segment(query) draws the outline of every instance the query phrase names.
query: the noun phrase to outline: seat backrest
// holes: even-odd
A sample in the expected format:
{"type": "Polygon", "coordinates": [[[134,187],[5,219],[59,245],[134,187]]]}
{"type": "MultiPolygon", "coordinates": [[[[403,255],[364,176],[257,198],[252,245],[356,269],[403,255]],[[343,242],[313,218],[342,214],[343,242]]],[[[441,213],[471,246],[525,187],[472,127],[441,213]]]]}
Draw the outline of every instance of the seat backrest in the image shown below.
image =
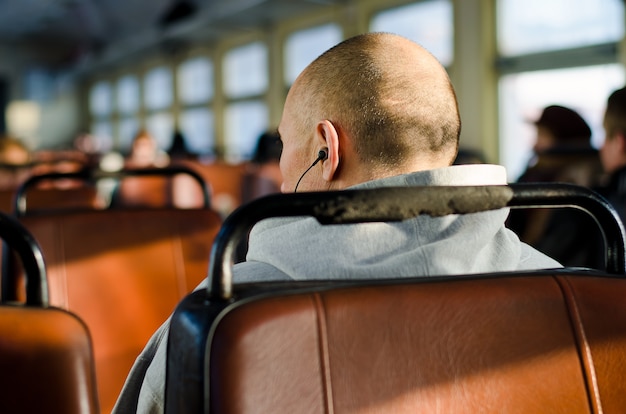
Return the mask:
{"type": "Polygon", "coordinates": [[[220,217],[210,209],[135,209],[131,210],[106,210],[73,212],[19,217],[21,221],[38,240],[47,263],[51,304],[75,313],[86,322],[93,337],[99,394],[102,410],[107,413],[113,406],[131,366],[151,335],[171,313],[178,302],[206,276],[211,245],[221,223],[220,217]]]}
{"type": "Polygon", "coordinates": [[[12,209],[16,215],[22,216],[58,210],[84,210],[116,208],[210,208],[210,189],[200,174],[188,167],[177,165],[161,168],[124,169],[120,171],[110,172],[89,168],[67,173],[53,172],[31,176],[15,190],[12,209]]]}
{"type": "Polygon", "coordinates": [[[245,164],[231,164],[223,162],[216,162],[204,163],[196,161],[186,160],[177,162],[179,165],[190,168],[202,176],[211,188],[211,207],[225,217],[236,208],[242,204],[242,190],[243,178],[246,171],[245,164]]]}
{"type": "Polygon", "coordinates": [[[61,187],[36,188],[29,191],[28,198],[28,206],[29,214],[35,213],[43,213],[58,210],[101,209],[105,207],[105,203],[100,196],[95,185],[80,185],[65,188],[61,187]]]}
{"type": "Polygon", "coordinates": [[[15,193],[15,189],[0,189],[0,212],[11,213],[13,209],[13,201],[15,193]]]}
{"type": "Polygon", "coordinates": [[[85,324],[75,315],[67,311],[49,306],[45,268],[41,252],[35,240],[25,228],[12,218],[0,212],[0,235],[13,251],[17,253],[25,269],[26,288],[25,303],[3,301],[0,305],[0,413],[38,413],[79,414],[99,412],[91,337],[85,324]]]}
{"type": "Polygon", "coordinates": [[[75,414],[98,413],[99,411],[91,337],[86,326],[76,315],[61,309],[51,307],[47,308],[1,305],[0,310],[0,409],[1,413],[40,413],[75,414]]]}
{"type": "Polygon", "coordinates": [[[211,190],[209,185],[203,176],[193,169],[183,165],[172,165],[166,168],[127,169],[116,173],[118,183],[112,195],[111,205],[116,208],[210,208],[210,194],[211,190]]]}
{"type": "Polygon", "coordinates": [[[370,412],[498,413],[502,412],[555,413],[626,412],[626,304],[625,237],[623,225],[608,202],[586,189],[547,184],[541,188],[518,186],[480,187],[424,187],[280,195],[254,201],[233,213],[225,222],[212,250],[207,290],[194,292],[183,300],[172,317],[168,342],[165,413],[187,412],[236,413],[264,412],[335,413],[370,412]],[[269,216],[314,216],[321,224],[400,220],[426,212],[431,215],[460,214],[512,206],[574,204],[589,211],[602,226],[607,250],[606,270],[572,269],[366,281],[263,282],[233,286],[232,268],[234,247],[253,223],[269,216]]]}
{"type": "Polygon", "coordinates": [[[314,290],[271,296],[233,306],[223,313],[213,327],[208,353],[208,399],[211,413],[291,412],[316,413],[388,412],[393,413],[493,413],[512,412],[535,413],[626,413],[626,303],[626,279],[545,273],[541,275],[492,277],[453,281],[394,283],[314,290]]]}

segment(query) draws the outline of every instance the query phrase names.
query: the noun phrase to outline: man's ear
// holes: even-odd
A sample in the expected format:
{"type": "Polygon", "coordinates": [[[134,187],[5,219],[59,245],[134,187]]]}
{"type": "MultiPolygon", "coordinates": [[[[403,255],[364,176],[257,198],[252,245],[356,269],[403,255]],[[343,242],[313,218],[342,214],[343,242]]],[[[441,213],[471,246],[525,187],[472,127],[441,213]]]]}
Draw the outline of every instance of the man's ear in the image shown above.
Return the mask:
{"type": "Polygon", "coordinates": [[[327,152],[327,157],[322,163],[323,170],[322,175],[324,180],[329,182],[333,180],[337,173],[339,165],[339,155],[340,151],[339,146],[339,133],[330,120],[323,120],[318,123],[316,127],[316,141],[318,146],[317,150],[325,149],[327,152]]]}

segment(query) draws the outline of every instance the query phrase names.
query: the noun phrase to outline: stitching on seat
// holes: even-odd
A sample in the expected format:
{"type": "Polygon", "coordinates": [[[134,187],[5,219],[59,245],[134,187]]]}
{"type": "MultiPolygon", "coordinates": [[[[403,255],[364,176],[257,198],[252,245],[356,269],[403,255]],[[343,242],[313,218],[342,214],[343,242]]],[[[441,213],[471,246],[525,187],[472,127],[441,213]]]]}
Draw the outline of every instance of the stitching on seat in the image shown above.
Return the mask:
{"type": "Polygon", "coordinates": [[[596,373],[592,355],[583,324],[574,291],[567,276],[554,276],[562,292],[575,336],[582,367],[582,371],[585,378],[585,383],[590,401],[591,411],[599,414],[603,413],[596,373]]]}
{"type": "Polygon", "coordinates": [[[324,306],[321,297],[319,293],[314,293],[313,298],[315,305],[317,318],[319,345],[320,363],[322,371],[322,376],[323,388],[326,410],[327,414],[334,414],[334,409],[331,378],[330,371],[329,351],[328,346],[328,336],[326,314],[324,306]]]}

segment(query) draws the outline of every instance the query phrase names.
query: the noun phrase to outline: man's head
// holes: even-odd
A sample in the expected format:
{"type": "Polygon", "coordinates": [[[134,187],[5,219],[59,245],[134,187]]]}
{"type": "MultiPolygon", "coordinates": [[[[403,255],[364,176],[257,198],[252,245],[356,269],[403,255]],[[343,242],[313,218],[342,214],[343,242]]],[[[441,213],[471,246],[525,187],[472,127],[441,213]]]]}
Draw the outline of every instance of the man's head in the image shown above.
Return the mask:
{"type": "Polygon", "coordinates": [[[535,152],[539,153],[556,147],[569,146],[589,146],[591,138],[592,132],[586,121],[575,111],[569,108],[557,105],[551,105],[544,108],[540,117],[534,123],[537,128],[537,138],[534,147],[535,152]]]}
{"type": "Polygon", "coordinates": [[[288,95],[279,129],[283,143],[281,166],[284,179],[283,192],[294,191],[297,180],[315,160],[320,149],[327,149],[328,156],[317,169],[306,174],[299,189],[307,191],[338,189],[373,179],[450,165],[456,156],[460,127],[460,120],[455,94],[445,69],[431,54],[417,44],[397,35],[378,33],[369,33],[348,39],[325,52],[307,67],[296,80],[288,95]]]}
{"type": "Polygon", "coordinates": [[[622,88],[613,92],[608,98],[603,123],[605,134],[605,140],[600,151],[601,158],[605,171],[610,173],[626,165],[626,88],[622,88]]]}

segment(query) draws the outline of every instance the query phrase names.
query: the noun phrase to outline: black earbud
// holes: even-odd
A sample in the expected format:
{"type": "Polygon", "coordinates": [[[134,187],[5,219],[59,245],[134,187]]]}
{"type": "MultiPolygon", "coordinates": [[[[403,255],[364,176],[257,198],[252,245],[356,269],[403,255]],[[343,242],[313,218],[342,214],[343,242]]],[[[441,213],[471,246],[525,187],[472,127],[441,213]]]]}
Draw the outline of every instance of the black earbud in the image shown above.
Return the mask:
{"type": "Polygon", "coordinates": [[[328,148],[324,148],[324,149],[319,150],[317,158],[301,176],[298,181],[295,187],[294,192],[296,192],[300,182],[309,170],[315,166],[318,162],[326,160],[328,157],[328,148]]]}
{"type": "Polygon", "coordinates": [[[328,157],[328,150],[326,149],[321,149],[318,153],[318,160],[320,160],[322,161],[327,159],[328,157]]]}

